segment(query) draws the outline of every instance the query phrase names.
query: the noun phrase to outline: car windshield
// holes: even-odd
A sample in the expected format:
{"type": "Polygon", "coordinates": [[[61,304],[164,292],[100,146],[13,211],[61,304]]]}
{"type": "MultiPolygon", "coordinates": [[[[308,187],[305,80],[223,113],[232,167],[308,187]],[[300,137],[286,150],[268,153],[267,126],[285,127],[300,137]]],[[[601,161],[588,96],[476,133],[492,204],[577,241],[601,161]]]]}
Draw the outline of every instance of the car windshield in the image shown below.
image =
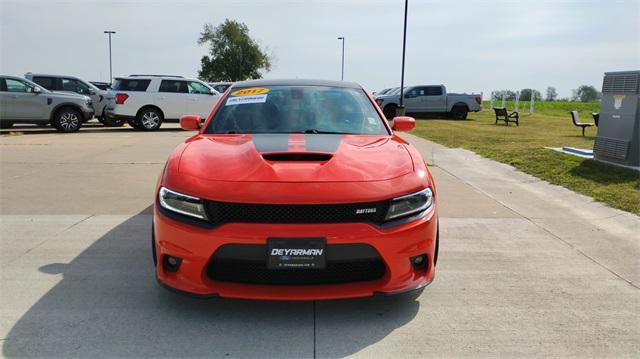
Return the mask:
{"type": "Polygon", "coordinates": [[[247,88],[234,88],[217,111],[205,132],[212,134],[237,133],[325,133],[348,134],[370,134],[383,135],[388,133],[383,121],[362,89],[321,86],[263,86],[247,88]]]}

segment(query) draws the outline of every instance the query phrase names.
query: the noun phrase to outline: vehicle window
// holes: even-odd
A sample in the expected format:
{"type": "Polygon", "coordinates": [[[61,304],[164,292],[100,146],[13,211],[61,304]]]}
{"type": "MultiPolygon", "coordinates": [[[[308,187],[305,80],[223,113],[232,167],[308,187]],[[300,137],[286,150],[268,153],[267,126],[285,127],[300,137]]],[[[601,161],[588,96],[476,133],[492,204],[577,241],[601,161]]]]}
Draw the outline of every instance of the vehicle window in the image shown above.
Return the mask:
{"type": "Polygon", "coordinates": [[[63,78],[62,81],[62,90],[86,95],[89,95],[89,87],[83,83],[77,80],[68,78],[63,78]]]}
{"type": "Polygon", "coordinates": [[[441,96],[443,92],[442,91],[442,87],[440,86],[428,86],[430,87],[426,87],[426,96],[441,96]]]}
{"type": "Polygon", "coordinates": [[[426,92],[424,87],[417,87],[412,89],[408,92],[406,97],[414,97],[425,96],[425,94],[426,92]]]}
{"type": "Polygon", "coordinates": [[[321,86],[272,86],[266,87],[235,89],[227,96],[214,116],[205,133],[328,133],[351,134],[374,134],[379,135],[388,134],[382,119],[371,102],[362,89],[321,86]]]}
{"type": "Polygon", "coordinates": [[[56,79],[52,77],[48,77],[36,76],[35,78],[34,76],[32,81],[45,88],[49,90],[55,90],[56,79]]]}
{"type": "Polygon", "coordinates": [[[220,84],[222,85],[218,85],[214,86],[214,90],[215,88],[218,92],[223,93],[227,90],[230,85],[226,85],[220,84]]]}
{"type": "Polygon", "coordinates": [[[212,93],[210,89],[204,85],[198,82],[189,82],[188,85],[188,92],[191,94],[207,94],[207,95],[212,93]]]}
{"type": "Polygon", "coordinates": [[[189,91],[188,92],[187,82],[183,81],[175,80],[162,80],[161,84],[160,85],[159,92],[172,93],[188,93],[189,91]]]}
{"type": "Polygon", "coordinates": [[[142,92],[146,91],[149,85],[151,80],[147,79],[116,79],[115,84],[114,82],[113,90],[126,91],[137,91],[142,92]]]}
{"type": "Polygon", "coordinates": [[[14,92],[27,93],[32,92],[33,87],[30,85],[24,82],[18,80],[12,79],[5,79],[6,83],[6,91],[9,92],[14,92]]]}

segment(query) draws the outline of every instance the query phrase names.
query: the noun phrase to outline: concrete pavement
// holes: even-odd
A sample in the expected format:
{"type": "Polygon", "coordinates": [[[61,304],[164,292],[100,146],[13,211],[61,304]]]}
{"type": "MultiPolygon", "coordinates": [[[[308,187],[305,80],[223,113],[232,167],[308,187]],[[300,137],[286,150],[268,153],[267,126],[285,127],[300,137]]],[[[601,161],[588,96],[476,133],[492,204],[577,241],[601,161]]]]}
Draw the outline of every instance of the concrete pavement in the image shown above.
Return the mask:
{"type": "Polygon", "coordinates": [[[403,135],[421,150],[430,166],[438,185],[441,222],[441,252],[436,280],[418,299],[396,297],[324,302],[261,302],[213,299],[206,301],[190,299],[163,290],[154,282],[149,247],[150,209],[155,181],[170,150],[190,134],[170,125],[167,130],[155,133],[135,132],[126,127],[117,129],[87,128],[76,134],[61,135],[43,130],[29,130],[23,135],[0,137],[0,333],[3,356],[104,357],[179,357],[188,356],[251,357],[547,357],[635,357],[640,350],[639,217],[605,207],[583,196],[546,183],[461,149],[449,149],[409,135],[403,135]]]}

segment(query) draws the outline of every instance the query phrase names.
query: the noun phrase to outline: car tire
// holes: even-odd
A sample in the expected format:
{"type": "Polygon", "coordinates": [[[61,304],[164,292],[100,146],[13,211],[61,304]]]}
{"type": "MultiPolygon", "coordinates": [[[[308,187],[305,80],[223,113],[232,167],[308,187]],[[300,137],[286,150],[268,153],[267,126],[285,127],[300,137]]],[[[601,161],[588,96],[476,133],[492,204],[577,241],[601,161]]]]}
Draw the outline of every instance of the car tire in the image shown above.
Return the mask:
{"type": "Polygon", "coordinates": [[[103,126],[110,127],[120,127],[124,125],[125,121],[121,119],[111,119],[105,114],[104,114],[100,117],[99,121],[105,125],[103,126]]]}
{"type": "Polygon", "coordinates": [[[129,126],[137,130],[140,130],[141,128],[137,121],[137,119],[133,118],[135,119],[130,119],[126,121],[129,126]]]}
{"type": "Polygon", "coordinates": [[[157,267],[157,262],[158,264],[156,249],[155,235],[154,224],[152,220],[151,233],[151,238],[152,252],[154,267],[157,267]]]}
{"type": "Polygon", "coordinates": [[[54,116],[52,122],[52,126],[56,128],[59,132],[75,132],[79,131],[83,121],[81,113],[77,110],[68,106],[57,111],[54,116]]]}
{"type": "Polygon", "coordinates": [[[383,112],[387,120],[391,120],[395,117],[397,108],[397,105],[393,104],[389,104],[384,107],[383,112]]]}
{"type": "Polygon", "coordinates": [[[434,267],[437,265],[438,258],[439,252],[439,220],[437,223],[436,242],[435,246],[433,263],[434,267]]]}
{"type": "Polygon", "coordinates": [[[449,117],[460,120],[462,120],[466,119],[468,114],[468,110],[466,106],[454,106],[449,114],[449,117]]]}
{"type": "Polygon", "coordinates": [[[12,122],[4,122],[0,121],[0,128],[2,129],[6,129],[10,128],[15,124],[12,122]]]}
{"type": "Polygon", "coordinates": [[[138,114],[136,121],[140,129],[147,131],[154,131],[159,129],[161,125],[163,120],[163,116],[161,112],[157,109],[152,107],[148,107],[141,110],[138,114]]]}

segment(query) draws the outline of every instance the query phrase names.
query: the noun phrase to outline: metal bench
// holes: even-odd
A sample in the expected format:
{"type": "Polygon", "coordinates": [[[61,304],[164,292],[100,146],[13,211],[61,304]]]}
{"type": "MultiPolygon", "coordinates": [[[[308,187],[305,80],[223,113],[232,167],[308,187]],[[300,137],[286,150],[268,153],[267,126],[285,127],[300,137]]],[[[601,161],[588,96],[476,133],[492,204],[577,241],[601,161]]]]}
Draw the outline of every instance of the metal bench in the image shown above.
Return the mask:
{"type": "Polygon", "coordinates": [[[504,121],[507,126],[509,125],[509,122],[514,122],[518,127],[519,125],[519,116],[518,112],[515,111],[509,114],[506,108],[494,107],[494,110],[496,119],[495,124],[497,124],[499,120],[500,121],[504,121]]]}
{"type": "Polygon", "coordinates": [[[585,128],[594,126],[594,123],[584,123],[580,122],[580,118],[578,113],[575,109],[574,111],[571,111],[572,120],[574,125],[578,127],[581,127],[582,131],[582,136],[585,136],[585,128]]]}

